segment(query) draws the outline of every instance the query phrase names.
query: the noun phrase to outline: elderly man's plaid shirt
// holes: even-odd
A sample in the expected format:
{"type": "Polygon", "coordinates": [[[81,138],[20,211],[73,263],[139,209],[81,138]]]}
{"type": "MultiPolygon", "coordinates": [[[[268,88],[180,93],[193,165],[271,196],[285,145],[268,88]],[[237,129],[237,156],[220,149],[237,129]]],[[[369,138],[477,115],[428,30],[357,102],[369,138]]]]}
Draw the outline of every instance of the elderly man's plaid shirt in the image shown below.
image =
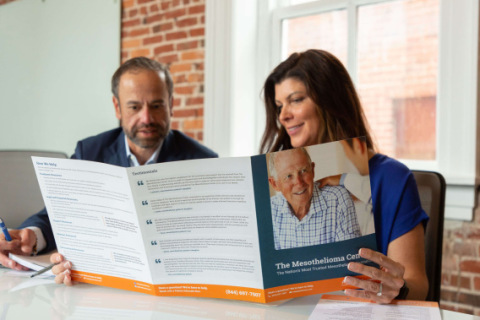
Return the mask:
{"type": "Polygon", "coordinates": [[[361,236],[360,230],[353,202],[351,196],[345,188],[341,186],[325,186],[320,190],[316,184],[314,187],[312,201],[308,214],[300,221],[294,214],[288,203],[282,194],[271,197],[272,215],[275,245],[275,250],[284,249],[322,244],[350,239],[361,236]]]}

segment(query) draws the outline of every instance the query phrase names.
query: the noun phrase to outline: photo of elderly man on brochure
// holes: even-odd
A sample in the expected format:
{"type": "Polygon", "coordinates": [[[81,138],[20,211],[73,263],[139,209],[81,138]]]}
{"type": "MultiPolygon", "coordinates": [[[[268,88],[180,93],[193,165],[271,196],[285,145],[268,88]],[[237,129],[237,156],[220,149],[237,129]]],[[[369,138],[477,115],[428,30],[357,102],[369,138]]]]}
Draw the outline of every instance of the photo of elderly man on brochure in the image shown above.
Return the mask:
{"type": "Polygon", "coordinates": [[[326,144],[313,146],[305,148],[298,148],[267,154],[268,178],[270,186],[270,197],[275,249],[278,250],[310,246],[342,241],[360,237],[366,233],[360,226],[359,221],[371,220],[373,216],[371,210],[359,210],[353,201],[359,201],[342,185],[324,185],[320,182],[325,177],[350,173],[356,173],[356,167],[346,155],[340,141],[326,144]]]}

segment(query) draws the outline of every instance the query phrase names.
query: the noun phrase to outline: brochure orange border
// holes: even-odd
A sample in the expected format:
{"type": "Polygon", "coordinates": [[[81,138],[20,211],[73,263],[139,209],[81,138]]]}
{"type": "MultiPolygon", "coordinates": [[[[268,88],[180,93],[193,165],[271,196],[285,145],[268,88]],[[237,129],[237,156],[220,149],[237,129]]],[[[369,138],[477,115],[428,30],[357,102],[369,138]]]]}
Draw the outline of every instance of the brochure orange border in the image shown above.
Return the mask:
{"type": "Polygon", "coordinates": [[[117,277],[72,270],[72,279],[76,281],[115,288],[145,293],[158,296],[183,296],[194,297],[217,298],[247,301],[261,303],[266,303],[309,295],[317,294],[341,290],[352,287],[342,285],[343,277],[281,286],[265,289],[260,289],[244,287],[224,285],[204,284],[169,284],[155,285],[145,282],[117,277]]]}

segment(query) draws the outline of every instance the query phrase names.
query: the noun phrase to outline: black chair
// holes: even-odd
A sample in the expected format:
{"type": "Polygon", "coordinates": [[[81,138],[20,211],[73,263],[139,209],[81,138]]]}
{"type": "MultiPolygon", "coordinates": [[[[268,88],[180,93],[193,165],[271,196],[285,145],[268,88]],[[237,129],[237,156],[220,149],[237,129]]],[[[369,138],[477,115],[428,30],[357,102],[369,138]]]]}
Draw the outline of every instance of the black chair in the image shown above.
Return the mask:
{"type": "Polygon", "coordinates": [[[412,170],[418,187],[422,207],[428,215],[430,219],[427,225],[425,236],[425,253],[426,271],[429,282],[429,290],[426,300],[439,302],[440,298],[441,274],[443,238],[446,183],[444,178],[439,172],[425,171],[418,171],[412,170]]]}
{"type": "Polygon", "coordinates": [[[42,209],[44,205],[39,186],[35,173],[31,156],[58,158],[67,158],[66,153],[45,151],[26,151],[22,150],[18,151],[6,151],[0,150],[0,216],[5,222],[6,226],[13,229],[18,227],[26,218],[42,209]]]}

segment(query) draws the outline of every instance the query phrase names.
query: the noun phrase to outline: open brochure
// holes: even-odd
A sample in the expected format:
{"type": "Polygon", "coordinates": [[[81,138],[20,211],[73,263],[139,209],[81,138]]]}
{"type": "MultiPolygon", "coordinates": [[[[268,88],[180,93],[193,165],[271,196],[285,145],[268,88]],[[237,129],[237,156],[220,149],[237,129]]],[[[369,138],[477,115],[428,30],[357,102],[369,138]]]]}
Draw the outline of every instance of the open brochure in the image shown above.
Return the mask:
{"type": "Polygon", "coordinates": [[[32,157],[37,176],[52,226],[58,250],[73,263],[72,276],[73,280],[162,296],[190,296],[234,299],[265,303],[290,298],[344,289],[341,283],[345,275],[355,275],[346,268],[351,261],[370,263],[357,255],[361,247],[376,249],[375,234],[371,232],[372,220],[371,203],[360,203],[342,186],[319,187],[318,179],[344,173],[358,177],[358,186],[369,187],[368,176],[361,176],[344,151],[345,144],[334,142],[301,149],[248,157],[189,160],[126,168],[89,161],[32,157]],[[301,214],[306,214],[300,221],[294,214],[301,214]]]}

